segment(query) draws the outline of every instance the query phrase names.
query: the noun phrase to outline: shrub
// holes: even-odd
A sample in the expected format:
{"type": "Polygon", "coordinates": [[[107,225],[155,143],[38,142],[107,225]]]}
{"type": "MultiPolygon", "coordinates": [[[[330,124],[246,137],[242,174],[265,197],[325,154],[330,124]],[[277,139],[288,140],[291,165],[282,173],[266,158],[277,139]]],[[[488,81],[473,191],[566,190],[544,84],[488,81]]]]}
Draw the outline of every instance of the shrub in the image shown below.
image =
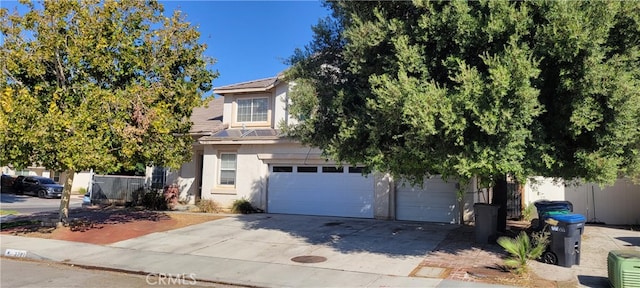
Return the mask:
{"type": "Polygon", "coordinates": [[[528,205],[526,205],[522,212],[523,221],[524,220],[530,222],[533,218],[533,210],[535,206],[530,204],[528,205]]]}
{"type": "Polygon", "coordinates": [[[207,213],[216,213],[220,212],[220,208],[218,204],[214,201],[209,199],[200,199],[196,204],[196,205],[199,209],[200,212],[207,213]]]}
{"type": "Polygon", "coordinates": [[[243,198],[242,199],[238,199],[233,202],[231,211],[234,213],[249,214],[257,212],[259,212],[259,210],[253,207],[253,206],[247,199],[243,198]]]}
{"type": "Polygon", "coordinates": [[[80,189],[79,187],[78,194],[83,195],[87,193],[87,189],[83,187],[81,187],[80,189]]]}
{"type": "Polygon", "coordinates": [[[540,258],[546,249],[549,242],[548,233],[540,232],[533,233],[533,244],[530,240],[529,236],[523,231],[514,239],[507,237],[500,237],[497,241],[499,245],[505,249],[510,255],[504,262],[505,266],[515,269],[516,274],[526,273],[528,270],[528,260],[540,258]]]}
{"type": "Polygon", "coordinates": [[[141,205],[148,209],[153,210],[163,211],[168,210],[167,200],[162,192],[155,189],[147,189],[143,191],[140,199],[141,205]]]}

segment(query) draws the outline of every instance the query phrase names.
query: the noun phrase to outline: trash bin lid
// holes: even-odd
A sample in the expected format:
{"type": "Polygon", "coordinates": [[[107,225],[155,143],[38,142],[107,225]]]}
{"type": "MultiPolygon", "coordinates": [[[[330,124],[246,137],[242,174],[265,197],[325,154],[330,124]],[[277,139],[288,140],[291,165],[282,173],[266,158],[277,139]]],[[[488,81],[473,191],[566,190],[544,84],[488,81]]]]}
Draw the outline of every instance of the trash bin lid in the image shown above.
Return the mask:
{"type": "Polygon", "coordinates": [[[640,261],[640,251],[630,250],[613,250],[608,252],[611,255],[615,255],[621,258],[630,259],[638,259],[636,260],[640,261]]]}
{"type": "Polygon", "coordinates": [[[551,215],[550,218],[551,218],[558,221],[566,223],[577,223],[586,222],[586,217],[580,214],[559,214],[557,215],[551,215]]]}
{"type": "Polygon", "coordinates": [[[572,211],[573,209],[571,202],[567,201],[556,201],[541,200],[534,202],[534,204],[536,208],[539,212],[542,211],[556,211],[561,210],[568,211],[572,211]]]}

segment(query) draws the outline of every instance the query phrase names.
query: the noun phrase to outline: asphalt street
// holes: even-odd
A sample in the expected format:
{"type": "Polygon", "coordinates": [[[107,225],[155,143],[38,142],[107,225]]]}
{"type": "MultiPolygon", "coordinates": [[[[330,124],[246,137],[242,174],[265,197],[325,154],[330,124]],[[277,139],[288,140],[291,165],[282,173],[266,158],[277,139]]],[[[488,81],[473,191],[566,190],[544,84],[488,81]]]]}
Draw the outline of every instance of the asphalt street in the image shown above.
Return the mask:
{"type": "Polygon", "coordinates": [[[162,275],[153,273],[141,275],[92,269],[86,269],[82,267],[49,262],[43,262],[26,260],[22,260],[0,257],[1,273],[1,287],[148,287],[152,286],[173,287],[239,287],[205,282],[195,280],[189,275],[168,274],[162,275]]]}
{"type": "MultiPolygon", "coordinates": [[[[0,196],[0,209],[5,210],[14,210],[21,214],[28,214],[44,212],[55,211],[59,210],[60,199],[46,199],[25,195],[18,195],[7,193],[2,193],[0,196]]],[[[82,199],[76,195],[72,195],[70,203],[70,208],[79,208],[82,204],[82,199]]]]}

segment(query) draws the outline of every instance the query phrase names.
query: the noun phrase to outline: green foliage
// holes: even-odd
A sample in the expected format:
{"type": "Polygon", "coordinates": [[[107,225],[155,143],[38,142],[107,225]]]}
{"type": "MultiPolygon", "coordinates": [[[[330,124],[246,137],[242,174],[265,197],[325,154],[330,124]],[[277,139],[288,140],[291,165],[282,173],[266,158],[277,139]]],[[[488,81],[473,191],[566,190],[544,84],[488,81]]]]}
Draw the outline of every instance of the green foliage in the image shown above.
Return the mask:
{"type": "Polygon", "coordinates": [[[150,189],[139,191],[142,192],[139,199],[140,203],[138,203],[147,209],[158,211],[165,211],[169,209],[168,201],[163,194],[162,190],[150,189]]]}
{"type": "Polygon", "coordinates": [[[541,232],[539,233],[534,233],[532,242],[526,232],[522,231],[515,239],[507,237],[500,237],[497,241],[499,245],[505,249],[511,256],[504,261],[505,266],[514,268],[517,274],[526,273],[528,268],[527,264],[529,260],[539,259],[546,249],[549,242],[548,235],[541,232]]]}
{"type": "Polygon", "coordinates": [[[233,202],[231,211],[234,213],[249,214],[259,212],[259,210],[254,207],[253,206],[250,201],[244,198],[240,199],[238,199],[233,202]]]}
{"type": "Polygon", "coordinates": [[[490,181],[497,175],[511,174],[520,179],[533,175],[573,178],[579,177],[601,183],[612,183],[619,174],[640,175],[640,60],[640,1],[451,1],[377,2],[339,1],[325,3],[333,10],[335,18],[323,19],[314,28],[314,41],[290,58],[293,67],[285,75],[297,84],[292,88],[292,114],[303,122],[286,130],[290,136],[317,147],[336,160],[354,164],[359,163],[379,171],[387,171],[420,183],[425,175],[438,173],[464,180],[477,175],[490,181]]]}
{"type": "Polygon", "coordinates": [[[535,206],[531,204],[528,205],[527,204],[523,210],[522,209],[522,214],[523,220],[530,222],[533,218],[533,214],[535,206]]]}
{"type": "MultiPolygon", "coordinates": [[[[204,56],[205,45],[198,43],[199,34],[178,11],[166,15],[163,6],[154,0],[96,1],[62,0],[34,4],[29,1],[21,1],[22,9],[0,9],[0,32],[3,38],[0,48],[3,76],[0,80],[0,147],[4,148],[0,156],[0,165],[11,164],[18,169],[35,163],[71,175],[76,171],[93,169],[101,173],[135,169],[138,164],[177,167],[190,159],[192,139],[187,133],[191,125],[189,118],[193,108],[203,104],[203,94],[211,90],[212,80],[218,75],[208,68],[214,62],[204,56]]],[[[66,188],[62,201],[68,203],[70,189],[66,188]]]]}
{"type": "Polygon", "coordinates": [[[80,189],[79,187],[78,194],[83,195],[87,193],[87,189],[83,187],[81,187],[80,189]]]}
{"type": "Polygon", "coordinates": [[[7,152],[0,155],[0,163],[22,167],[37,162],[48,168],[63,171],[72,169],[76,171],[94,169],[99,172],[109,172],[135,168],[140,163],[177,167],[190,156],[191,138],[186,133],[191,125],[189,117],[193,108],[202,104],[203,93],[209,91],[216,73],[209,71],[207,66],[213,62],[202,55],[206,46],[198,43],[199,34],[178,11],[168,17],[164,15],[162,5],[154,1],[107,1],[103,3],[67,0],[46,2],[41,5],[25,4],[28,12],[21,15],[4,8],[0,11],[3,39],[0,54],[4,66],[0,89],[2,93],[0,127],[0,142],[7,152]]]}
{"type": "Polygon", "coordinates": [[[200,212],[207,213],[216,213],[220,212],[220,208],[218,204],[218,203],[213,200],[209,199],[200,199],[196,204],[196,205],[199,209],[200,212]]]}

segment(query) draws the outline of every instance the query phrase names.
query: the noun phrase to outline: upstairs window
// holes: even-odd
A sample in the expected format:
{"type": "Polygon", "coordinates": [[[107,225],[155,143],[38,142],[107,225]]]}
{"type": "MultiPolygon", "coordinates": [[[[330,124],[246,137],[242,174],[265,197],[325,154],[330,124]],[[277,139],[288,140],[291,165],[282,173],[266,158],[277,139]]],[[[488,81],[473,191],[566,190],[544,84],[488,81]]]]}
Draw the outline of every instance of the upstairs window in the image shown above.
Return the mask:
{"type": "Polygon", "coordinates": [[[249,99],[237,99],[237,117],[236,122],[266,122],[268,114],[268,98],[251,98],[249,99]]]}

